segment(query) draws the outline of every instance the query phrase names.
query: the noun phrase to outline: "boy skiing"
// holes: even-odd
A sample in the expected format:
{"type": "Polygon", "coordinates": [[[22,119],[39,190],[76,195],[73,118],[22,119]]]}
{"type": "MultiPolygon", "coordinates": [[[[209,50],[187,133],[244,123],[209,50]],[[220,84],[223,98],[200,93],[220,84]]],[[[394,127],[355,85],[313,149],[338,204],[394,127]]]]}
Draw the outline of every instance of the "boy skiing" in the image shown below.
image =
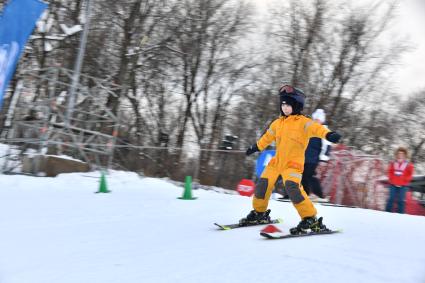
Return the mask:
{"type": "Polygon", "coordinates": [[[270,209],[267,209],[269,200],[276,181],[280,176],[283,180],[285,189],[302,220],[296,227],[290,229],[290,234],[297,234],[306,233],[310,231],[318,232],[326,229],[326,226],[322,224],[322,217],[316,218],[317,211],[300,184],[302,177],[304,162],[304,156],[306,148],[311,137],[325,138],[332,143],[338,142],[341,137],[338,133],[332,132],[324,126],[301,114],[304,106],[305,98],[304,93],[300,90],[289,85],[284,85],[279,90],[280,100],[281,104],[280,109],[282,116],[273,121],[267,130],[256,144],[251,145],[246,151],[246,155],[250,155],[258,151],[262,151],[274,141],[276,144],[276,154],[268,164],[256,185],[255,192],[253,199],[253,210],[244,218],[240,220],[240,225],[246,225],[260,223],[270,223],[270,209]]]}

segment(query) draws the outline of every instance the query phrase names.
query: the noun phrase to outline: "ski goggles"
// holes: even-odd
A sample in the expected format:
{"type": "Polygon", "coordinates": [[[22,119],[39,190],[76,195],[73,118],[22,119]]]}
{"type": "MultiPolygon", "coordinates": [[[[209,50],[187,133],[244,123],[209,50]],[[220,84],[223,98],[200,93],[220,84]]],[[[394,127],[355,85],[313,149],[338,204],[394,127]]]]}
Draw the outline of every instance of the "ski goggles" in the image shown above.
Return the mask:
{"type": "Polygon", "coordinates": [[[299,96],[305,97],[305,95],[301,90],[294,87],[290,85],[282,85],[279,90],[279,94],[284,94],[282,93],[290,94],[301,95],[299,96]]]}

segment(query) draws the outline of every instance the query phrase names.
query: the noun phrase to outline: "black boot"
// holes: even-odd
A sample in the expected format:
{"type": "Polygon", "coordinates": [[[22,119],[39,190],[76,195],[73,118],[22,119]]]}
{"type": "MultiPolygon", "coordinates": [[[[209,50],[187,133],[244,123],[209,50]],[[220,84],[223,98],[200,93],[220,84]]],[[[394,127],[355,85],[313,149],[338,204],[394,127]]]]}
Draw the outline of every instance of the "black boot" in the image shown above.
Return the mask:
{"type": "Polygon", "coordinates": [[[245,226],[243,225],[262,224],[266,224],[271,222],[271,219],[269,215],[271,211],[270,209],[269,209],[264,212],[258,212],[255,210],[250,211],[250,212],[246,217],[241,219],[239,222],[240,225],[245,226]]]}
{"type": "Polygon", "coordinates": [[[317,232],[326,231],[328,230],[325,225],[322,224],[323,217],[318,218],[314,217],[306,217],[295,227],[290,229],[290,233],[293,234],[303,234],[311,232],[317,232]]]}

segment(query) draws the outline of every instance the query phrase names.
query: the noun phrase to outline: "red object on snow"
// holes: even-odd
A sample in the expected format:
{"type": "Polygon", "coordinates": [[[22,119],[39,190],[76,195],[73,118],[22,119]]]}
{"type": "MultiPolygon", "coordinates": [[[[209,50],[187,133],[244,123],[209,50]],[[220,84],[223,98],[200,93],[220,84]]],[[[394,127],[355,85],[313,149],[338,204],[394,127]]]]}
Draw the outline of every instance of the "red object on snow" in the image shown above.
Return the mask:
{"type": "Polygon", "coordinates": [[[408,214],[412,215],[416,215],[425,216],[425,207],[420,204],[417,200],[413,199],[412,194],[411,192],[407,192],[406,197],[406,201],[405,212],[408,214]]]}
{"type": "Polygon", "coordinates": [[[252,180],[248,179],[243,179],[238,183],[237,188],[237,190],[240,195],[245,196],[251,197],[254,193],[255,188],[255,184],[252,180]]]}
{"type": "Polygon", "coordinates": [[[260,231],[264,233],[269,233],[282,232],[282,231],[278,229],[275,225],[268,225],[263,229],[260,231]]]}

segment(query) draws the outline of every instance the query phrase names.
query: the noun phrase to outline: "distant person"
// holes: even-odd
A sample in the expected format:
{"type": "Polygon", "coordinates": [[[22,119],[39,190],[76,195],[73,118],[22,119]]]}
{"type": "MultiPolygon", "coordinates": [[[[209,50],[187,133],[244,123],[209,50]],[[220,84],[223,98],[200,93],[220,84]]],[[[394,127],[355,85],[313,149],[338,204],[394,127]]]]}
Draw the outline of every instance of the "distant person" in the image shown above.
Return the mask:
{"type": "MultiPolygon", "coordinates": [[[[316,176],[316,170],[318,166],[320,161],[326,162],[329,160],[330,146],[331,143],[324,139],[313,137],[310,138],[308,146],[305,153],[305,159],[303,176],[301,182],[307,194],[313,193],[315,195],[320,198],[324,198],[320,181],[316,176]]],[[[312,113],[312,119],[320,124],[324,125],[326,119],[326,115],[323,109],[318,109],[312,113]]]]}
{"type": "Polygon", "coordinates": [[[258,141],[247,149],[246,154],[250,155],[256,152],[266,149],[272,142],[276,142],[276,154],[270,161],[262,173],[256,185],[252,204],[253,208],[248,215],[240,220],[240,225],[249,225],[270,223],[270,210],[268,207],[269,200],[276,182],[279,177],[283,178],[283,183],[285,190],[298,213],[301,219],[300,223],[295,227],[290,229],[290,234],[298,234],[312,231],[317,232],[328,229],[322,223],[322,217],[316,218],[317,211],[313,204],[300,184],[302,177],[304,166],[304,157],[308,142],[311,137],[325,138],[332,142],[338,142],[341,137],[338,133],[332,132],[324,126],[301,114],[304,105],[305,97],[304,93],[300,90],[287,84],[279,88],[281,116],[273,121],[267,130],[258,141]]]}
{"type": "Polygon", "coordinates": [[[386,212],[392,212],[394,202],[397,202],[398,213],[405,213],[405,203],[406,193],[408,189],[407,185],[409,184],[411,180],[413,175],[414,167],[412,163],[407,160],[408,152],[406,148],[400,147],[395,151],[395,160],[390,163],[388,170],[388,176],[390,185],[389,188],[389,196],[386,207],[386,212]]]}

